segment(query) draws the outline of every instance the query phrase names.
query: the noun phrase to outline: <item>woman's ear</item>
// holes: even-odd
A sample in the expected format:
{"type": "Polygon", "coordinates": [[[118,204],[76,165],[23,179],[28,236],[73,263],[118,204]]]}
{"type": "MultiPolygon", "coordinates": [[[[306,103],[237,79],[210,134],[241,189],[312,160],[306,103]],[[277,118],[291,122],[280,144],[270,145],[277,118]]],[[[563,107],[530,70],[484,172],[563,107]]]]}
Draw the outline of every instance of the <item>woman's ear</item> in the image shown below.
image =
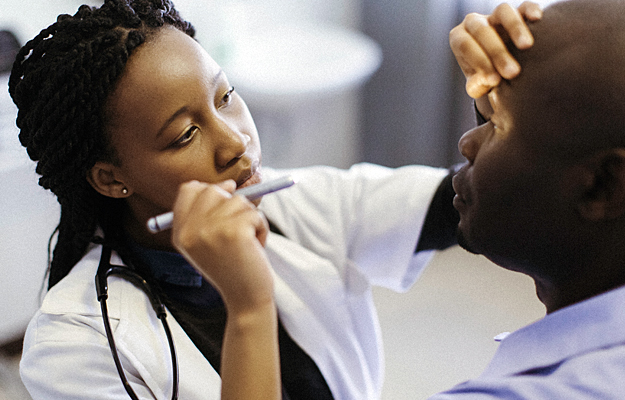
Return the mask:
{"type": "Polygon", "coordinates": [[[112,164],[107,162],[96,162],[96,163],[87,174],[87,179],[90,184],[96,191],[105,196],[113,198],[125,198],[131,195],[132,191],[119,177],[119,174],[116,167],[112,164]]]}
{"type": "Polygon", "coordinates": [[[578,209],[582,217],[591,221],[599,221],[605,219],[614,219],[625,215],[625,149],[611,149],[598,153],[591,158],[587,164],[585,184],[586,186],[584,194],[578,204],[578,209]]]}

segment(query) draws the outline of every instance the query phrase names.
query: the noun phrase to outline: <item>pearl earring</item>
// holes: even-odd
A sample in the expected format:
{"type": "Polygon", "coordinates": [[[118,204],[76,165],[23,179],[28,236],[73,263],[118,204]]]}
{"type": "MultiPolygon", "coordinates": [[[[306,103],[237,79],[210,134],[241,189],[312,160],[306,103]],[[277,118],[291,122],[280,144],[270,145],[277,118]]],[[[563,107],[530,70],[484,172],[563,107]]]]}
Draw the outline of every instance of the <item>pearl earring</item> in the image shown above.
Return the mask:
{"type": "Polygon", "coordinates": [[[128,190],[125,186],[124,189],[123,187],[121,191],[124,195],[128,194],[128,190]]]}

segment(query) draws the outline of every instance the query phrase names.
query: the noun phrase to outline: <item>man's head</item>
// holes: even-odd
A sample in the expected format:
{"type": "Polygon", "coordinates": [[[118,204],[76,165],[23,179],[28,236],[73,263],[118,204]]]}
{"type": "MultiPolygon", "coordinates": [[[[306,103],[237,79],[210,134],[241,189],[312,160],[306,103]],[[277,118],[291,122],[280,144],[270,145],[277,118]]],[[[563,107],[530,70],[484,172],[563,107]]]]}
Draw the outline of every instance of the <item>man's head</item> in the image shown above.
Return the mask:
{"type": "MultiPolygon", "coordinates": [[[[455,203],[461,217],[459,227],[460,241],[467,249],[484,255],[501,266],[526,273],[536,279],[541,297],[568,297],[560,292],[576,287],[583,298],[625,283],[614,257],[625,253],[625,72],[625,0],[574,0],[555,4],[546,9],[542,20],[530,26],[536,42],[530,50],[512,52],[522,66],[522,75],[511,81],[505,81],[488,95],[494,112],[490,122],[465,134],[459,142],[460,151],[470,161],[453,180],[457,195],[455,203]],[[584,289],[579,288],[580,282],[589,277],[592,282],[584,289]]],[[[552,300],[552,308],[558,307],[572,300],[552,300]]]]}

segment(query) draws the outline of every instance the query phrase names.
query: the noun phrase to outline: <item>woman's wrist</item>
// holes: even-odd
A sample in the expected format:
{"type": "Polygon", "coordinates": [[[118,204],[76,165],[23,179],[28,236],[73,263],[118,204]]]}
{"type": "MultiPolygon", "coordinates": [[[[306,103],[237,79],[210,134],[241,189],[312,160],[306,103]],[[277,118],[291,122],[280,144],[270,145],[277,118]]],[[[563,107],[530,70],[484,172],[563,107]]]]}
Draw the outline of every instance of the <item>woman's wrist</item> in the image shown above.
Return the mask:
{"type": "Polygon", "coordinates": [[[238,331],[245,331],[257,328],[269,322],[277,322],[277,309],[273,298],[260,302],[259,302],[252,306],[238,307],[229,306],[226,302],[226,307],[228,314],[228,319],[227,323],[234,329],[238,331]]]}

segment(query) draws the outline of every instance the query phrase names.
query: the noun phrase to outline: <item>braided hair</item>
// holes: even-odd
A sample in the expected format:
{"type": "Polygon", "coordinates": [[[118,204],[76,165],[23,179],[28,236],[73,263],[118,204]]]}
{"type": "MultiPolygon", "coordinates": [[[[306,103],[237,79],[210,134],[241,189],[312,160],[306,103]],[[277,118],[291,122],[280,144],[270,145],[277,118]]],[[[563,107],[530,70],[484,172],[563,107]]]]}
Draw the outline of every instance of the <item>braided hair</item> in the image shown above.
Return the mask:
{"type": "Polygon", "coordinates": [[[105,238],[121,231],[118,214],[124,205],[124,200],[109,198],[98,193],[87,181],[87,174],[98,160],[120,165],[107,134],[105,108],[108,96],[112,93],[132,52],[148,40],[164,25],[171,25],[194,38],[195,32],[191,24],[183,20],[169,0],[106,0],[100,8],[82,5],[74,16],[60,15],[55,23],[43,30],[18,52],[9,81],[9,92],[18,109],[17,123],[20,142],[26,148],[30,158],[37,162],[36,172],[40,175],[39,184],[55,194],[61,207],[60,221],[56,231],[57,239],[49,267],[48,287],[52,287],[65,276],[84,255],[98,227],[104,231],[105,238]]]}

